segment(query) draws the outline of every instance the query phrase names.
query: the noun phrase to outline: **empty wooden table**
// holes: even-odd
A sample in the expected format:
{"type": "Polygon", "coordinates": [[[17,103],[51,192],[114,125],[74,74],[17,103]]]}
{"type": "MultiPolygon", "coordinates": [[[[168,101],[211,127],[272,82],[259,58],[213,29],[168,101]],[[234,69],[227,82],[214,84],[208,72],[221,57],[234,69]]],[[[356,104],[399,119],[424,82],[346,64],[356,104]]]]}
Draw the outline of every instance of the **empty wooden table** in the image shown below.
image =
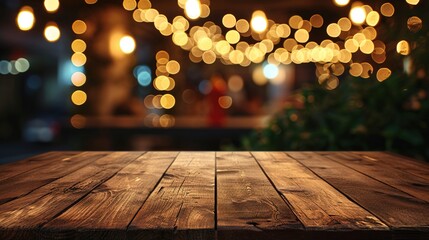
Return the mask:
{"type": "Polygon", "coordinates": [[[18,162],[0,166],[0,239],[224,239],[397,239],[429,239],[429,165],[392,154],[379,152],[50,152],[18,162]]]}

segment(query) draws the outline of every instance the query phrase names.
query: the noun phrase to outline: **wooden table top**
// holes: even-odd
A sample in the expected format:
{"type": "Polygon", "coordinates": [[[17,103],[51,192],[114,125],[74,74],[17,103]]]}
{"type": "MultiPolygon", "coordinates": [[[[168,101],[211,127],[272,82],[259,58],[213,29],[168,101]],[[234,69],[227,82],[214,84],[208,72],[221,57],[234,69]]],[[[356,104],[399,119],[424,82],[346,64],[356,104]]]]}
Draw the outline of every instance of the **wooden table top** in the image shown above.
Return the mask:
{"type": "Polygon", "coordinates": [[[429,165],[399,156],[380,152],[50,152],[18,162],[0,166],[0,239],[235,239],[348,239],[429,239],[429,165]]]}

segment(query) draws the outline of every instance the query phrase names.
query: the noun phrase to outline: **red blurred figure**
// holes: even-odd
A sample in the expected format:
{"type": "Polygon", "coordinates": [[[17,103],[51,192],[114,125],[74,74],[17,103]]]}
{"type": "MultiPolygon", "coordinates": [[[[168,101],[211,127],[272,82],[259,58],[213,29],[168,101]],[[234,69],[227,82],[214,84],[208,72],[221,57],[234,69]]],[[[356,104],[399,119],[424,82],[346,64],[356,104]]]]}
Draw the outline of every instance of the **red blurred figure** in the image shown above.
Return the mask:
{"type": "Polygon", "coordinates": [[[219,102],[219,98],[226,95],[227,89],[226,83],[224,79],[221,74],[217,73],[216,73],[211,76],[211,77],[210,81],[212,86],[212,89],[208,95],[209,105],[209,114],[208,112],[209,120],[209,125],[212,127],[221,127],[224,125],[226,116],[226,110],[220,106],[219,102]]]}

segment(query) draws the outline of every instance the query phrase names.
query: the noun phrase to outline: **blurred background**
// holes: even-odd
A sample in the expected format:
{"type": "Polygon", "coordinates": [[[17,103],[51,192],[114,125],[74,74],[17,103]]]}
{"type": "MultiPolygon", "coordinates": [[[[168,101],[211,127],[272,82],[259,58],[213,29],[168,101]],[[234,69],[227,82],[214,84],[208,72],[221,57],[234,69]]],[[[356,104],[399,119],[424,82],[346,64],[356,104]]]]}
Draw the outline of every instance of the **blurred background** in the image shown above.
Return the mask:
{"type": "Polygon", "coordinates": [[[429,60],[427,14],[429,7],[427,1],[411,0],[383,1],[317,0],[296,1],[252,0],[180,0],[176,1],[160,0],[1,0],[0,6],[0,159],[4,163],[42,152],[54,150],[384,150],[429,160],[429,79],[427,75],[429,60]]]}

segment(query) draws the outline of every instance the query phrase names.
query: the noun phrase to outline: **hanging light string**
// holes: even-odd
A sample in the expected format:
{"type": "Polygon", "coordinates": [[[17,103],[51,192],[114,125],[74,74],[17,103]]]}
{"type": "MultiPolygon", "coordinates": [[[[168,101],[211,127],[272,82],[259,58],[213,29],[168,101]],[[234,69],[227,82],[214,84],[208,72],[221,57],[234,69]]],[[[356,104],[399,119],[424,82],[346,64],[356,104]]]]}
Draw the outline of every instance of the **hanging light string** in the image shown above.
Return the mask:
{"type": "MultiPolygon", "coordinates": [[[[316,74],[321,82],[331,79],[338,81],[336,77],[345,73],[345,66],[349,67],[351,75],[358,77],[369,78],[374,71],[374,67],[368,62],[358,63],[354,57],[354,53],[360,52],[371,57],[376,64],[383,64],[386,59],[386,44],[376,38],[378,33],[375,27],[379,24],[381,16],[390,18],[394,12],[394,6],[388,2],[382,5],[379,13],[370,6],[357,2],[353,3],[348,17],[342,17],[338,21],[327,25],[326,32],[329,37],[337,41],[326,39],[319,43],[310,40],[312,28],[322,28],[324,19],[321,15],[315,14],[307,21],[296,15],[291,17],[288,23],[276,23],[272,20],[266,18],[266,14],[260,10],[254,11],[250,23],[245,19],[237,20],[233,14],[226,14],[222,20],[222,24],[227,30],[226,34],[222,34],[222,28],[211,21],[207,21],[201,26],[195,25],[191,27],[188,19],[181,15],[175,17],[172,22],[168,21],[167,17],[152,6],[151,0],[141,0],[137,3],[133,0],[124,0],[124,6],[134,1],[135,8],[125,8],[129,11],[133,11],[133,18],[137,22],[153,23],[155,27],[162,35],[171,37],[174,44],[189,52],[190,61],[211,64],[217,60],[227,65],[234,65],[248,66],[253,63],[260,63],[266,60],[272,65],[289,64],[315,63],[317,67],[316,74]],[[252,43],[245,41],[249,37],[253,38],[252,43]]],[[[199,17],[203,18],[208,17],[210,10],[208,1],[197,2],[193,0],[178,0],[179,7],[184,8],[186,13],[186,6],[192,6],[197,12],[201,10],[199,17]]],[[[335,4],[341,7],[348,5],[350,1],[344,0],[334,0],[335,4]]],[[[389,69],[381,67],[377,70],[383,73],[391,73],[389,69]]],[[[386,74],[376,74],[384,78],[378,78],[379,82],[387,79],[386,74]]],[[[198,13],[193,17],[188,17],[191,21],[197,18],[198,13]]]]}

